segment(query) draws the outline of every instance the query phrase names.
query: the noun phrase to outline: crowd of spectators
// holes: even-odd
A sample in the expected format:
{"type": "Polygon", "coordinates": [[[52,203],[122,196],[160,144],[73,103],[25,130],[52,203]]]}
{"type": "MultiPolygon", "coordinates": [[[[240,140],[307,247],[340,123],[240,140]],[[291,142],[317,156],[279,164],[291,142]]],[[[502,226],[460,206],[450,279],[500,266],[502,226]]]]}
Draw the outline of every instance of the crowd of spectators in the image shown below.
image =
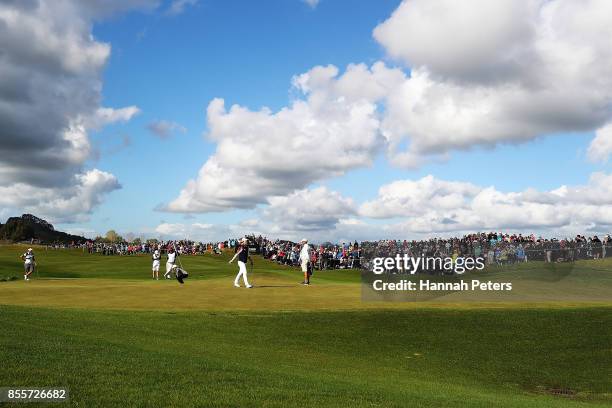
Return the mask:
{"type": "Polygon", "coordinates": [[[386,240],[362,243],[362,257],[367,260],[377,257],[395,256],[396,254],[407,255],[411,257],[444,257],[484,258],[487,265],[495,264],[499,265],[530,261],[559,262],[566,262],[581,259],[598,259],[612,256],[612,236],[606,235],[602,240],[597,236],[587,237],[580,235],[570,239],[544,238],[533,235],[527,236],[520,234],[508,234],[492,232],[471,234],[452,238],[436,238],[427,240],[407,241],[386,240]]]}
{"type": "Polygon", "coordinates": [[[153,240],[142,243],[133,243],[123,242],[113,243],[89,241],[78,246],[90,254],[113,255],[128,255],[147,254],[151,253],[156,249],[160,250],[162,254],[167,253],[170,248],[174,248],[180,255],[202,255],[206,253],[221,254],[224,249],[229,248],[236,248],[238,241],[237,239],[231,239],[221,242],[211,242],[205,243],[188,240],[166,241],[161,241],[153,240]]]}
{"type": "MultiPolygon", "coordinates": [[[[344,242],[340,244],[325,243],[317,245],[311,245],[311,257],[310,261],[313,268],[320,270],[325,269],[334,269],[359,268],[361,259],[359,242],[355,241],[354,243],[348,242],[344,242]]],[[[257,237],[251,236],[248,240],[253,243],[255,251],[260,254],[265,258],[283,265],[299,266],[299,256],[301,248],[300,244],[294,242],[283,240],[275,240],[273,241],[261,236],[257,237]]]]}
{"type": "MultiPolygon", "coordinates": [[[[203,243],[189,240],[167,241],[160,241],[154,240],[136,243],[120,242],[114,243],[90,241],[76,245],[69,245],[64,247],[77,247],[90,254],[98,254],[106,256],[116,255],[123,256],[152,253],[155,249],[159,249],[162,254],[166,254],[170,248],[175,248],[180,255],[188,255],[220,254],[225,250],[234,250],[238,245],[239,238],[232,238],[224,241],[203,243]]],[[[328,243],[311,246],[311,263],[315,269],[360,268],[360,250],[359,245],[356,241],[347,243],[335,244],[328,243]]],[[[301,248],[301,244],[285,240],[271,240],[265,237],[250,235],[248,237],[250,251],[260,255],[264,258],[283,265],[295,266],[299,265],[299,253],[301,248]]]]}
{"type": "MultiPolygon", "coordinates": [[[[375,241],[311,244],[311,265],[316,269],[345,269],[367,267],[370,260],[376,257],[394,257],[398,254],[413,257],[445,257],[484,258],[487,265],[501,265],[532,261],[557,262],[569,262],[581,259],[598,259],[612,256],[612,238],[609,234],[603,237],[578,235],[573,238],[544,238],[533,235],[511,234],[497,232],[468,234],[460,237],[419,240],[383,240],[375,241]]],[[[77,247],[91,254],[126,256],[140,254],[149,254],[158,248],[164,255],[172,247],[181,255],[221,254],[225,250],[234,250],[238,245],[238,238],[233,238],[224,241],[203,243],[189,240],[165,241],[152,240],[145,242],[119,242],[115,243],[94,241],[76,244],[51,245],[47,248],[56,248],[77,247]]],[[[252,235],[248,236],[250,251],[278,264],[298,266],[301,245],[295,242],[252,235]]]]}

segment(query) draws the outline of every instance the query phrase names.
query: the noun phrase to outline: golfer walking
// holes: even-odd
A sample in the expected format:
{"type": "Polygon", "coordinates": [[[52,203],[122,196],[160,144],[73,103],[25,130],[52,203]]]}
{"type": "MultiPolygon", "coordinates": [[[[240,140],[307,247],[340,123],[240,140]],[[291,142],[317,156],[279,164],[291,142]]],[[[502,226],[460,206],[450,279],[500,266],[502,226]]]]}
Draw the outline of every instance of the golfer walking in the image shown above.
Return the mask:
{"type": "Polygon", "coordinates": [[[24,280],[28,281],[30,280],[30,276],[34,270],[35,264],[36,264],[35,259],[35,257],[32,248],[29,248],[26,253],[24,253],[21,257],[21,258],[24,263],[24,280]]]}
{"type": "Polygon", "coordinates": [[[247,270],[246,263],[249,259],[252,267],[253,261],[249,254],[248,239],[244,238],[240,240],[240,245],[237,251],[233,257],[229,262],[231,264],[238,257],[238,261],[239,271],[235,278],[234,283],[234,287],[240,287],[239,281],[241,277],[243,278],[246,288],[252,288],[253,286],[249,284],[247,276],[247,270]]]}
{"type": "Polygon", "coordinates": [[[156,248],[152,256],[152,278],[156,280],[159,280],[159,273],[161,258],[161,254],[158,248],[156,248]]]}
{"type": "Polygon", "coordinates": [[[310,247],[306,238],[301,240],[302,247],[299,256],[299,260],[304,277],[303,285],[310,285],[310,274],[309,267],[311,256],[311,251],[310,247]]]}
{"type": "Polygon", "coordinates": [[[172,279],[171,274],[171,273],[175,267],[176,258],[178,255],[175,250],[172,246],[168,251],[167,257],[168,257],[166,265],[166,272],[163,276],[167,279],[172,279]]]}

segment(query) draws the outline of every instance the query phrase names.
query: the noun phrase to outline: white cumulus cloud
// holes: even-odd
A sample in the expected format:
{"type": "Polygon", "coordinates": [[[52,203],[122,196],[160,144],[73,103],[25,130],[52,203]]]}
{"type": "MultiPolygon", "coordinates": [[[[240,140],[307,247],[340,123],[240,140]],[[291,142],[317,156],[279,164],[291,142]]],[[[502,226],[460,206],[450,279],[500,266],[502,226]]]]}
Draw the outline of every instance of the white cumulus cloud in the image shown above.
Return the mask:
{"type": "Polygon", "coordinates": [[[52,215],[54,219],[75,218],[91,212],[105,194],[119,186],[113,176],[98,170],[85,171],[85,162],[93,154],[88,132],[99,129],[110,123],[127,121],[140,111],[137,107],[114,108],[101,106],[102,73],[111,52],[110,44],[97,41],[92,34],[93,22],[130,9],[151,9],[157,6],[158,1],[148,0],[104,1],[48,0],[0,1],[0,128],[0,188],[16,195],[3,198],[4,204],[18,210],[20,205],[52,215]],[[33,196],[43,200],[37,205],[31,204],[33,196]],[[24,196],[22,192],[29,192],[31,198],[24,196]]]}
{"type": "Polygon", "coordinates": [[[316,67],[307,73],[294,78],[294,89],[305,97],[293,101],[291,105],[276,112],[266,108],[256,111],[235,104],[227,110],[223,99],[213,99],[207,108],[208,138],[218,144],[215,153],[207,159],[196,178],[189,181],[178,197],[166,206],[167,211],[184,212],[226,211],[235,208],[252,208],[267,201],[268,197],[286,195],[298,189],[302,189],[316,181],[342,175],[349,170],[370,165],[383,140],[378,132],[380,124],[375,104],[370,97],[363,96],[351,76],[380,75],[380,83],[366,89],[368,93],[377,94],[387,83],[390,71],[380,65],[376,65],[374,74],[363,66],[350,66],[345,74],[339,77],[337,67],[316,67]]]}
{"type": "Polygon", "coordinates": [[[344,197],[340,194],[325,187],[317,187],[319,188],[298,190],[286,196],[270,197],[268,206],[262,210],[263,218],[268,224],[274,225],[276,232],[281,233],[304,231],[323,231],[328,232],[334,229],[341,220],[356,214],[356,206],[351,198],[344,197]]]}
{"type": "Polygon", "coordinates": [[[612,227],[612,175],[603,173],[593,173],[586,185],[572,186],[562,186],[550,191],[540,191],[529,189],[519,192],[502,192],[491,186],[478,186],[470,183],[440,180],[430,175],[418,180],[403,180],[393,182],[381,187],[377,198],[361,204],[359,212],[362,216],[376,218],[396,218],[400,220],[397,224],[386,226],[395,235],[402,231],[406,236],[440,232],[469,232],[489,230],[540,231],[549,231],[556,235],[560,232],[584,233],[589,230],[604,231],[612,227]]]}
{"type": "Polygon", "coordinates": [[[612,67],[612,3],[605,1],[539,0],[525,1],[503,0],[497,1],[477,0],[466,3],[449,0],[405,0],[391,16],[374,30],[374,37],[390,54],[411,68],[411,73],[400,87],[393,89],[387,96],[386,111],[382,129],[389,142],[389,152],[394,163],[401,166],[417,166],[429,156],[443,155],[455,149],[528,141],[543,135],[560,132],[591,131],[603,125],[612,115],[612,77],[608,74],[612,67]]]}
{"type": "Polygon", "coordinates": [[[84,173],[75,175],[69,186],[60,188],[54,187],[38,187],[23,183],[16,183],[9,186],[0,186],[0,205],[7,208],[11,208],[17,211],[35,214],[53,222],[65,223],[86,221],[95,208],[100,205],[107,194],[121,187],[116,177],[109,173],[94,169],[84,173]]]}
{"type": "MultiPolygon", "coordinates": [[[[411,70],[389,67],[382,63],[349,65],[342,75],[336,66],[317,66],[293,79],[293,89],[299,97],[275,113],[266,108],[256,111],[235,104],[227,110],[222,99],[212,100],[207,111],[209,138],[218,145],[196,177],[188,182],[177,198],[165,207],[168,211],[185,212],[220,211],[233,208],[252,208],[273,196],[284,195],[309,186],[314,182],[341,175],[354,168],[369,166],[379,150],[385,150],[392,165],[415,168],[430,160],[446,159],[454,150],[508,143],[522,143],[549,134],[594,131],[612,119],[612,35],[612,2],[591,0],[579,2],[567,0],[488,1],[478,0],[467,4],[450,0],[405,0],[388,19],[375,28],[373,35],[389,54],[411,70]]],[[[607,134],[604,127],[591,146],[588,157],[597,161],[607,155],[607,134]]]]}
{"type": "Polygon", "coordinates": [[[608,157],[612,154],[612,124],[608,124],[597,130],[595,138],[591,142],[588,148],[587,155],[590,160],[594,162],[602,162],[607,161],[608,157]]]}

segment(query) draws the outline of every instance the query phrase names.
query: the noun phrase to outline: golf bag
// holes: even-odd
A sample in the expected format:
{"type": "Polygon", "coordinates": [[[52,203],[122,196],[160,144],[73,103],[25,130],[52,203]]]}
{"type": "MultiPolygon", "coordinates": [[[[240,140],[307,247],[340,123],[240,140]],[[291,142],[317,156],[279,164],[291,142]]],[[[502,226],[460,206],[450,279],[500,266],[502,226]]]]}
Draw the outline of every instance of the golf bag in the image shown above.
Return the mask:
{"type": "Polygon", "coordinates": [[[184,284],[184,279],[188,278],[188,274],[187,271],[183,269],[182,264],[180,258],[180,254],[177,249],[175,244],[174,246],[173,244],[174,249],[177,254],[177,259],[179,266],[174,268],[175,277],[180,284],[184,284]]]}
{"type": "Polygon", "coordinates": [[[178,282],[182,284],[184,283],[184,279],[188,278],[188,272],[183,269],[179,267],[176,267],[175,270],[175,275],[178,282]]]}

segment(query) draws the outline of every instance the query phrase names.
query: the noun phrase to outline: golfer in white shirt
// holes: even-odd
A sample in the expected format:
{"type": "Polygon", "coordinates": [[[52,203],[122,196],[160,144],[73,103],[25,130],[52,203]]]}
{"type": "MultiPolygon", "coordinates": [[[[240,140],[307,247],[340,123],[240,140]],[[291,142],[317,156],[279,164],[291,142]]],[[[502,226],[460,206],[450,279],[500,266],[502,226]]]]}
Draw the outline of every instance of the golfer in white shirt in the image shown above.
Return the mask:
{"type": "Polygon", "coordinates": [[[161,257],[161,253],[160,253],[159,249],[155,249],[152,256],[152,261],[153,259],[152,266],[152,278],[158,280],[159,280],[159,273],[161,257]]]}
{"type": "Polygon", "coordinates": [[[35,257],[32,248],[29,248],[26,253],[24,253],[21,257],[21,258],[24,262],[24,280],[28,281],[30,280],[30,276],[34,270],[35,264],[35,257]]]}
{"type": "Polygon", "coordinates": [[[304,274],[304,281],[301,283],[304,285],[310,285],[310,276],[308,267],[310,262],[311,254],[311,250],[308,244],[308,240],[305,238],[301,240],[302,247],[300,251],[299,257],[299,261],[301,266],[302,271],[304,274]]]}

